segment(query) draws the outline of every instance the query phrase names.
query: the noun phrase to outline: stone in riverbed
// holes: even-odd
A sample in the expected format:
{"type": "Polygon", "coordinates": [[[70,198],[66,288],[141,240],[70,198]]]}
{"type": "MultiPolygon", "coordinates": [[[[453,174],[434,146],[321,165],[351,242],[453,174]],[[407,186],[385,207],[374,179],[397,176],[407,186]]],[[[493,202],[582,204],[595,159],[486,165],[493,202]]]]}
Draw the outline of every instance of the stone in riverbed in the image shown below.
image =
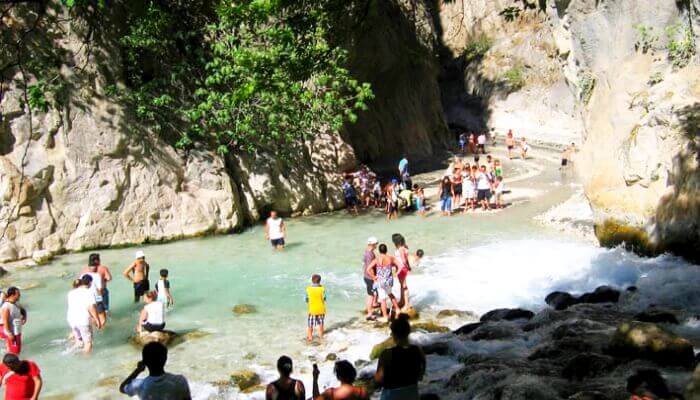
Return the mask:
{"type": "Polygon", "coordinates": [[[455,336],[456,335],[466,335],[471,333],[481,326],[484,323],[480,322],[475,322],[477,323],[473,323],[467,324],[461,327],[454,331],[455,336]]]}
{"type": "Polygon", "coordinates": [[[257,310],[256,306],[248,304],[237,304],[232,308],[232,312],[237,315],[251,314],[257,312],[257,310]]]}
{"type": "Polygon", "coordinates": [[[587,378],[591,378],[606,374],[613,370],[618,363],[615,359],[609,356],[593,353],[582,353],[571,358],[562,371],[562,376],[568,380],[579,381],[583,380],[587,378]]]}
{"type": "Polygon", "coordinates": [[[663,323],[679,325],[679,322],[675,315],[669,312],[663,311],[653,310],[649,310],[638,314],[634,316],[634,320],[642,322],[655,323],[663,323]]]}
{"type": "Polygon", "coordinates": [[[480,318],[480,322],[498,321],[505,320],[509,321],[521,319],[525,319],[527,320],[531,319],[535,315],[532,311],[521,309],[496,309],[486,313],[480,318]]]}
{"type": "Polygon", "coordinates": [[[261,380],[257,373],[251,370],[243,369],[234,372],[230,374],[231,381],[242,391],[245,391],[254,387],[255,387],[261,383],[261,380]]]}
{"type": "Polygon", "coordinates": [[[165,330],[163,331],[147,332],[143,332],[139,334],[134,335],[129,338],[129,342],[136,346],[142,347],[147,344],[153,342],[158,342],[166,346],[172,342],[177,336],[176,332],[170,331],[165,330]]]}
{"type": "Polygon", "coordinates": [[[413,307],[408,307],[407,309],[401,312],[401,314],[405,314],[408,316],[409,320],[414,320],[419,318],[419,312],[413,307]]]}
{"type": "Polygon", "coordinates": [[[545,301],[548,305],[552,307],[556,310],[564,310],[568,308],[573,305],[578,304],[578,299],[568,293],[564,292],[560,292],[556,291],[558,292],[553,292],[546,296],[545,301]]]}
{"type": "Polygon", "coordinates": [[[582,392],[578,392],[571,396],[569,396],[567,400],[610,400],[610,398],[602,393],[597,391],[584,391],[582,392]]]}
{"type": "Polygon", "coordinates": [[[675,365],[689,367],[693,365],[694,359],[693,345],[687,340],[651,323],[633,321],[621,324],[613,336],[607,350],[610,355],[636,359],[647,359],[662,365],[675,365]]]}
{"type": "Polygon", "coordinates": [[[434,354],[443,356],[449,354],[449,344],[444,342],[437,342],[421,346],[421,347],[425,355],[434,354]]]}
{"type": "Polygon", "coordinates": [[[600,286],[591,293],[586,293],[579,297],[578,302],[581,303],[599,304],[600,303],[618,303],[620,295],[620,291],[608,286],[600,286]]]}
{"type": "Polygon", "coordinates": [[[391,347],[395,346],[395,342],[394,342],[393,338],[390,337],[384,341],[374,346],[373,347],[370,353],[370,360],[374,360],[378,358],[382,352],[384,350],[391,347]]]}
{"type": "Polygon", "coordinates": [[[446,309],[438,312],[437,318],[446,318],[455,316],[461,318],[467,318],[475,320],[478,320],[478,316],[474,313],[469,311],[456,310],[452,309],[446,309]]]}
{"type": "Polygon", "coordinates": [[[412,331],[421,330],[430,333],[445,333],[450,332],[450,329],[447,327],[439,325],[432,321],[425,322],[418,322],[411,324],[412,331]]]}

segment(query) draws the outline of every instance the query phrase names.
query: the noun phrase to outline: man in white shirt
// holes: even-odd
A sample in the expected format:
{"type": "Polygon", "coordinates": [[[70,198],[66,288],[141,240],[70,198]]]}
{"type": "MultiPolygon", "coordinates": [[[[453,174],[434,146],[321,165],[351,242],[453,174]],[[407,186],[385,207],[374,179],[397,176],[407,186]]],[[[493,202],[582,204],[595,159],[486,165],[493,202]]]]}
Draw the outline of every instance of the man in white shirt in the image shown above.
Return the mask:
{"type": "Polygon", "coordinates": [[[144,346],[142,352],[142,361],[139,361],[136,368],[124,381],[120,386],[120,392],[130,396],[137,396],[142,400],[157,400],[161,399],[174,400],[191,400],[190,389],[187,380],[184,376],[180,375],[171,374],[164,371],[164,366],[167,360],[167,349],[163,344],[156,342],[151,342],[144,346]],[[149,376],[141,379],[135,379],[139,374],[144,371],[147,366],[149,372],[149,376]]]}
{"type": "Polygon", "coordinates": [[[267,219],[265,227],[265,233],[266,239],[270,241],[273,248],[279,250],[283,250],[285,245],[286,227],[282,219],[278,217],[276,211],[270,211],[270,217],[267,219]]]}
{"type": "Polygon", "coordinates": [[[478,146],[477,153],[477,155],[480,151],[482,154],[486,154],[485,148],[486,140],[486,134],[487,133],[484,132],[480,133],[477,139],[478,146]]]}
{"type": "Polygon", "coordinates": [[[76,281],[74,289],[69,292],[67,298],[68,302],[67,321],[72,331],[73,337],[78,347],[82,347],[85,353],[89,353],[92,348],[92,338],[91,317],[94,321],[98,329],[102,329],[102,324],[99,319],[96,307],[95,295],[89,288],[92,283],[92,278],[89,274],[85,274],[82,278],[76,281]]]}

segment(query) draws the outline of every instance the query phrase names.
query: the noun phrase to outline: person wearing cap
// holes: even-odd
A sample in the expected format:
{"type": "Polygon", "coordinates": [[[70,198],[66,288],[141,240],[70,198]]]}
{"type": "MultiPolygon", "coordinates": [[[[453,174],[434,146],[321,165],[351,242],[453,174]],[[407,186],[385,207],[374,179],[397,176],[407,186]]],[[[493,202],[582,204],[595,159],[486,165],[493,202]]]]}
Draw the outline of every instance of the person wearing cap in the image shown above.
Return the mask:
{"type": "Polygon", "coordinates": [[[373,262],[376,257],[375,252],[378,242],[377,237],[370,237],[367,241],[367,246],[363,258],[363,278],[366,288],[367,297],[366,300],[366,309],[367,313],[366,320],[370,321],[375,319],[373,314],[374,306],[377,301],[377,292],[374,286],[374,281],[367,271],[368,266],[373,262]]]}
{"type": "Polygon", "coordinates": [[[73,285],[75,287],[67,294],[67,321],[71,329],[71,334],[76,343],[77,347],[82,348],[83,352],[88,353],[92,350],[92,335],[91,318],[94,322],[99,330],[103,327],[97,311],[94,292],[90,290],[93,278],[90,274],[86,274],[81,278],[76,280],[73,285]]]}
{"type": "Polygon", "coordinates": [[[132,282],[133,282],[134,294],[134,302],[138,303],[143,295],[148,292],[150,288],[148,279],[150,267],[148,263],[145,260],[145,255],[143,251],[139,250],[135,255],[136,260],[129,265],[123,272],[124,277],[132,282]]]}
{"type": "Polygon", "coordinates": [[[38,399],[43,383],[39,367],[33,361],[27,360],[21,360],[16,354],[8,353],[3,357],[2,364],[0,364],[0,384],[5,386],[5,400],[34,400],[38,399]]]}

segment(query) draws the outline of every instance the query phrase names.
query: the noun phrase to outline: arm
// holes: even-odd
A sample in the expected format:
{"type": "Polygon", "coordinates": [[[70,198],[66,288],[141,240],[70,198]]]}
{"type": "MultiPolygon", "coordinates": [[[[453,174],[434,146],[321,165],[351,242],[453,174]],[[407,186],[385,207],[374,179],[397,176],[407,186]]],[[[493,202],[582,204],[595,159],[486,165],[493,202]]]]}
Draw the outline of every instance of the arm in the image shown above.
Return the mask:
{"type": "Polygon", "coordinates": [[[135,267],[135,262],[132,262],[123,272],[123,276],[130,281],[133,282],[133,280],[130,274],[131,274],[135,267]]]}
{"type": "Polygon", "coordinates": [[[110,282],[113,278],[109,268],[105,267],[104,268],[104,279],[105,283],[108,282],[110,282]]]}
{"type": "Polygon", "coordinates": [[[280,224],[280,227],[283,238],[286,238],[286,225],[283,220],[280,224]]]}
{"type": "Polygon", "coordinates": [[[141,324],[147,321],[148,317],[148,314],[145,308],[141,310],[139,320],[139,324],[141,324]]]}
{"type": "Polygon", "coordinates": [[[42,379],[40,375],[32,377],[32,378],[34,382],[34,391],[32,395],[31,400],[37,400],[41,391],[43,383],[42,379]]]}
{"type": "Polygon", "coordinates": [[[133,388],[129,387],[132,382],[140,373],[144,371],[145,365],[143,361],[139,361],[136,367],[132,373],[122,382],[119,388],[119,391],[124,394],[131,396],[135,395],[133,388]]]}
{"type": "Polygon", "coordinates": [[[168,305],[173,305],[174,303],[174,301],[170,291],[169,285],[168,284],[165,288],[165,292],[167,297],[168,303],[168,305]]]}
{"type": "Polygon", "coordinates": [[[403,260],[404,258],[404,264],[407,268],[410,272],[411,271],[410,260],[410,256],[407,249],[404,247],[402,250],[403,260]]]}
{"type": "Polygon", "coordinates": [[[377,259],[375,258],[368,266],[366,270],[367,273],[373,281],[376,280],[375,268],[377,263],[377,259]]]}
{"type": "Polygon", "coordinates": [[[269,234],[269,225],[266,221],[265,226],[265,230],[264,228],[265,235],[265,239],[268,240],[270,239],[269,234]]]}
{"type": "Polygon", "coordinates": [[[11,328],[10,325],[9,309],[6,308],[2,310],[3,325],[4,329],[10,339],[13,340],[15,339],[14,333],[11,328]]]}
{"type": "Polygon", "coordinates": [[[88,310],[91,317],[95,322],[96,325],[98,329],[101,329],[102,327],[96,310],[96,306],[95,304],[91,304],[88,310]]]}
{"type": "Polygon", "coordinates": [[[268,384],[266,388],[265,395],[265,399],[268,400],[272,400],[276,397],[275,394],[276,391],[273,384],[268,384]]]}
{"type": "Polygon", "coordinates": [[[376,384],[381,387],[383,386],[384,382],[384,370],[383,353],[379,358],[378,364],[374,379],[376,384]]]}
{"type": "Polygon", "coordinates": [[[320,374],[318,367],[314,364],[312,373],[313,379],[313,384],[312,393],[313,399],[317,399],[320,395],[320,392],[318,382],[318,378],[320,374]]]}
{"type": "Polygon", "coordinates": [[[303,383],[299,380],[297,380],[296,383],[295,391],[297,395],[297,398],[301,399],[305,399],[306,398],[305,387],[303,383]]]}

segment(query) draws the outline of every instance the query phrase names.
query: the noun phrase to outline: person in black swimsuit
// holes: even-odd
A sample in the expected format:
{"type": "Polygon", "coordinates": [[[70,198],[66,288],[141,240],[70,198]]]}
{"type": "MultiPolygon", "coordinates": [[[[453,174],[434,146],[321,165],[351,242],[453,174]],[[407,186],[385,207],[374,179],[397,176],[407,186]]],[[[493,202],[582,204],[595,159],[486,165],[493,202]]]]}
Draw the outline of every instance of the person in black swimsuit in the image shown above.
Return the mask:
{"type": "Polygon", "coordinates": [[[374,381],[382,388],[381,400],[419,400],[418,385],[425,372],[426,364],[425,356],[420,347],[410,344],[408,338],[411,330],[407,314],[400,314],[398,318],[392,322],[390,328],[396,346],[384,350],[380,355],[374,381]]]}
{"type": "Polygon", "coordinates": [[[292,360],[287,356],[281,356],[277,362],[277,368],[280,375],[279,379],[267,385],[266,392],[266,400],[305,400],[305,387],[301,381],[290,377],[293,367],[292,360]]]}

